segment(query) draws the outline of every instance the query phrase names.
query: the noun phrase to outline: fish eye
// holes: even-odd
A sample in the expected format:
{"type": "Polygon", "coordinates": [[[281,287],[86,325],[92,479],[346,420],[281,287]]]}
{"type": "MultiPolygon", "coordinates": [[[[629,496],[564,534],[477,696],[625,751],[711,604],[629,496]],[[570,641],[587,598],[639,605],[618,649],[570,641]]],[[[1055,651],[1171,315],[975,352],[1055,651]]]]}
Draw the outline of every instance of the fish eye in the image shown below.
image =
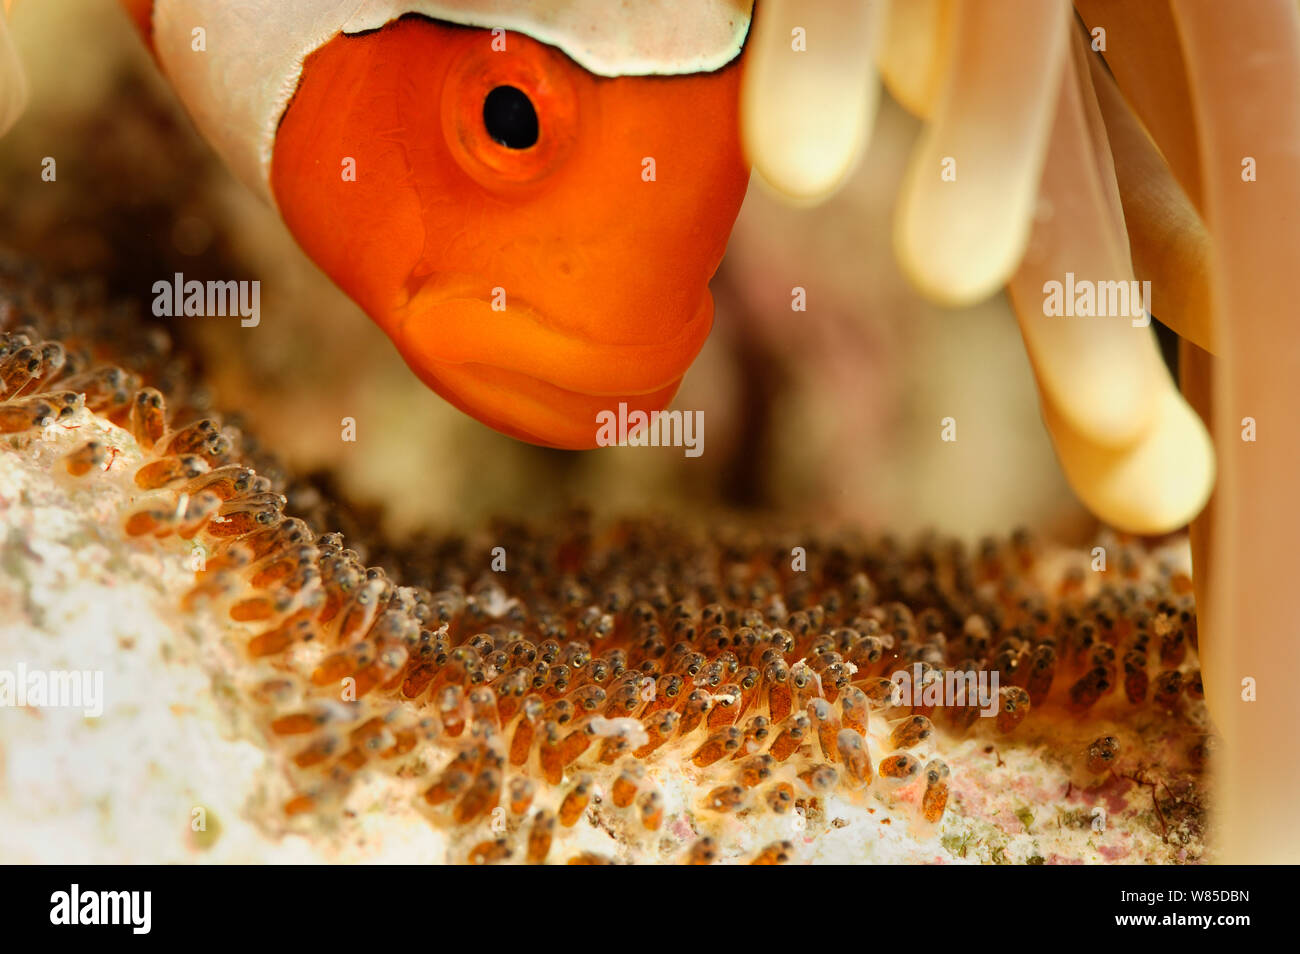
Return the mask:
{"type": "Polygon", "coordinates": [[[492,89],[485,98],[483,108],[483,120],[486,131],[493,140],[509,149],[524,150],[536,144],[539,134],[539,124],[536,111],[528,95],[515,86],[501,85],[492,89]]]}
{"type": "Polygon", "coordinates": [[[555,172],[563,168],[579,137],[579,102],[584,88],[574,75],[567,61],[545,47],[524,45],[506,57],[483,46],[470,51],[452,66],[442,89],[440,105],[443,139],[457,165],[481,186],[497,192],[539,185],[555,172]]]}

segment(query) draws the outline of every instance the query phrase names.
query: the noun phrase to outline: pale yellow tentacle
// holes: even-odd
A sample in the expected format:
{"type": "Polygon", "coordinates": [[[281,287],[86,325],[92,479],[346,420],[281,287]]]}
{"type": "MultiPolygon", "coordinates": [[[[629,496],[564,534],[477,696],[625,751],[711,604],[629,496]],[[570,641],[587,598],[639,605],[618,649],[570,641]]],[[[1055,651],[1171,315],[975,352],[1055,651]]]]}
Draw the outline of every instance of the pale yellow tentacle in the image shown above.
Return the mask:
{"type": "Polygon", "coordinates": [[[880,94],[872,54],[882,18],[883,0],[820,0],[816,3],[800,3],[793,0],[767,0],[757,6],[748,44],[741,105],[742,138],[747,155],[762,179],[792,200],[810,202],[827,197],[844,181],[866,147],[880,94]]]}
{"type": "Polygon", "coordinates": [[[1295,553],[1300,534],[1300,423],[1295,411],[1300,382],[1300,335],[1296,334],[1295,277],[1300,255],[1300,56],[1300,13],[1294,0],[1258,0],[1230,5],[1214,0],[1177,0],[1173,7],[1184,50],[1198,133],[1204,214],[1214,251],[1213,302],[1219,336],[1219,359],[1214,368],[1214,426],[1221,476],[1215,499],[1209,609],[1200,636],[1215,663],[1205,671],[1206,697],[1225,744],[1217,764],[1220,861],[1259,863],[1300,861],[1300,829],[1295,824],[1295,796],[1300,787],[1300,695],[1293,680],[1300,669],[1300,604],[1296,597],[1295,553]],[[1256,441],[1243,440],[1244,417],[1256,421],[1256,441]],[[1245,701],[1246,680],[1254,680],[1256,701],[1245,701]],[[1257,181],[1245,181],[1249,162],[1257,169],[1257,181]]]}
{"type": "Polygon", "coordinates": [[[1088,508],[1111,525],[1132,532],[1150,534],[1166,533],[1185,525],[1205,504],[1214,482],[1213,446],[1201,421],[1172,386],[1161,390],[1155,398],[1154,417],[1149,433],[1131,446],[1117,449],[1098,446],[1075,433],[1046,398],[1043,402],[1044,418],[1070,486],[1088,508]]]}
{"type": "Polygon", "coordinates": [[[948,65],[955,18],[955,0],[890,0],[886,14],[882,41],[879,46],[877,60],[882,80],[891,94],[905,109],[920,117],[929,118],[932,114],[941,91],[945,70],[948,65]]]}
{"type": "Polygon", "coordinates": [[[26,79],[10,36],[7,21],[11,6],[10,0],[5,1],[4,15],[0,15],[0,135],[4,135],[12,126],[25,107],[28,99],[28,89],[26,79]]]}
{"type": "MultiPolygon", "coordinates": [[[[1086,116],[1084,91],[1073,68],[1060,87],[1055,121],[1041,185],[1040,211],[1025,258],[1007,287],[1042,391],[1072,431],[1093,444],[1120,448],[1136,442],[1151,426],[1158,390],[1172,385],[1159,360],[1151,330],[1146,327],[1131,293],[1133,278],[1119,200],[1105,142],[1094,137],[1086,116]],[[1089,283],[1102,290],[1118,282],[1130,315],[1087,316],[1047,314],[1047,285],[1054,282],[1061,292],[1057,304],[1068,295],[1071,274],[1080,288],[1089,283]]],[[[1097,302],[1105,310],[1117,302],[1097,302]]]]}
{"type": "Polygon", "coordinates": [[[926,295],[951,306],[967,306],[997,291],[1015,271],[1027,243],[1060,80],[1066,63],[1070,8],[1064,0],[968,0],[958,5],[951,60],[934,118],[921,139],[903,184],[895,224],[895,246],[902,268],[926,295]]]}
{"type": "Polygon", "coordinates": [[[1109,74],[1093,59],[1092,79],[1114,155],[1114,165],[1131,245],[1133,265],[1139,278],[1151,281],[1154,292],[1153,313],[1177,333],[1211,353],[1216,350],[1210,295],[1210,251],[1208,234],[1193,204],[1174,178],[1151,139],[1127,105],[1109,74]]]}
{"type": "Polygon", "coordinates": [[[1102,52],[1124,95],[1159,147],[1175,177],[1196,206],[1200,204],[1200,162],[1197,151],[1196,134],[1186,76],[1186,65],[1168,0],[1075,0],[1075,6],[1090,29],[1105,29],[1105,48],[1102,52]]]}
{"type": "MultiPolygon", "coordinates": [[[[1142,320],[1113,314],[1100,317],[1048,316],[1043,312],[1046,282],[1066,283],[1067,271],[1096,288],[1131,287],[1134,279],[1111,153],[1096,105],[1084,45],[1074,42],[1071,71],[1063,83],[1042,184],[1043,204],[1026,257],[1008,287],[1038,382],[1045,420],[1068,480],[1078,496],[1096,515],[1122,529],[1146,533],[1166,532],[1185,524],[1201,510],[1213,486],[1215,460],[1207,429],[1178,392],[1161,360],[1152,330],[1142,320]]],[[[1127,305],[1135,313],[1137,301],[1130,296],[1127,305]]]]}

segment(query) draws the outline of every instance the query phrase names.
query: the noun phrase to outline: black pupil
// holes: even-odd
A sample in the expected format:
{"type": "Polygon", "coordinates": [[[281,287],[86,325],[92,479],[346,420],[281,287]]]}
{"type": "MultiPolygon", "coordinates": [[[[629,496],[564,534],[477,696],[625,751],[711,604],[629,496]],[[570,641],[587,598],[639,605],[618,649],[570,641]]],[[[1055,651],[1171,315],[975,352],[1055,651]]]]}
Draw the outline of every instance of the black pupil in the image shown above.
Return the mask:
{"type": "Polygon", "coordinates": [[[497,142],[510,149],[528,149],[537,142],[539,131],[538,118],[532,103],[524,92],[513,86],[497,86],[487,96],[484,103],[483,114],[485,127],[489,135],[497,142]]]}

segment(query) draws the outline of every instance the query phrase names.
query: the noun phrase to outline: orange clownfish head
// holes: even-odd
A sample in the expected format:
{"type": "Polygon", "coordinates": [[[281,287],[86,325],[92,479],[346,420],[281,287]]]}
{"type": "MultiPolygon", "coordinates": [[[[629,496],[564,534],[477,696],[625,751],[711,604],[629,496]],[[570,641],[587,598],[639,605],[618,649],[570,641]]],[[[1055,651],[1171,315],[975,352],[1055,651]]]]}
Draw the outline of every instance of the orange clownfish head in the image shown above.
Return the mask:
{"type": "Polygon", "coordinates": [[[619,406],[650,411],[665,408],[707,336],[714,311],[707,285],[719,263],[748,182],[737,121],[741,50],[749,21],[749,0],[694,0],[681,22],[665,23],[664,4],[614,12],[597,0],[538,3],[522,14],[502,0],[300,0],[294,3],[156,0],[150,21],[154,51],[198,124],[245,178],[267,191],[303,249],[391,336],[412,369],[445,399],[500,431],[536,443],[566,448],[595,446],[598,413],[619,406]],[[204,55],[194,51],[194,24],[207,24],[204,55]],[[244,30],[239,50],[214,48],[244,30]],[[233,89],[243,63],[250,88],[233,89]]]}

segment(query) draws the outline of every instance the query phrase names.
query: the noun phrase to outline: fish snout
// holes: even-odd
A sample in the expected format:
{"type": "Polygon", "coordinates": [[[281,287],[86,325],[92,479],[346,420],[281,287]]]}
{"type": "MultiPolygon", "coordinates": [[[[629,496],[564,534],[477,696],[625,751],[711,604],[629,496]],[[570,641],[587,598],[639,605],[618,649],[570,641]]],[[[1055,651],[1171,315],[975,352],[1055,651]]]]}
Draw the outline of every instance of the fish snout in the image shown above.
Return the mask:
{"type": "Polygon", "coordinates": [[[391,335],[409,366],[431,387],[451,403],[500,431],[530,442],[572,450],[597,447],[598,414],[617,409],[621,402],[647,413],[664,409],[673,398],[684,375],[707,338],[712,323],[713,301],[705,288],[692,318],[667,335],[647,342],[623,343],[578,336],[561,329],[527,302],[506,297],[439,296],[434,290],[421,291],[403,308],[391,335]]]}

